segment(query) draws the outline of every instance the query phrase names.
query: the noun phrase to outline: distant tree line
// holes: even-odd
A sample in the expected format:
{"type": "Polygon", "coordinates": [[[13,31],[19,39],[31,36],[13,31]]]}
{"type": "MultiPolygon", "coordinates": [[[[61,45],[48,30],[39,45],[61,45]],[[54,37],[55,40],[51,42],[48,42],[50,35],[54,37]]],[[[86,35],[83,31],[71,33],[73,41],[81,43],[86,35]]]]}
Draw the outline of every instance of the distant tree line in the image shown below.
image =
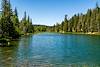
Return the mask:
{"type": "Polygon", "coordinates": [[[98,4],[97,2],[96,7],[95,9],[88,9],[87,13],[85,14],[80,13],[82,14],[75,14],[72,18],[68,19],[66,14],[64,20],[64,22],[63,20],[61,24],[58,23],[49,29],[51,29],[51,31],[58,32],[82,32],[86,33],[91,32],[91,33],[96,32],[100,32],[100,6],[99,8],[98,4]]]}
{"type": "Polygon", "coordinates": [[[88,9],[87,13],[85,14],[80,13],[82,14],[76,14],[69,19],[68,20],[68,16],[66,14],[64,20],[60,23],[56,23],[55,25],[51,26],[44,26],[46,25],[42,26],[44,25],[41,26],[41,25],[33,27],[35,28],[35,31],[42,32],[58,32],[62,33],[71,32],[89,33],[98,32],[100,33],[100,6],[99,8],[98,3],[96,3],[96,8],[94,9],[88,9]]]}

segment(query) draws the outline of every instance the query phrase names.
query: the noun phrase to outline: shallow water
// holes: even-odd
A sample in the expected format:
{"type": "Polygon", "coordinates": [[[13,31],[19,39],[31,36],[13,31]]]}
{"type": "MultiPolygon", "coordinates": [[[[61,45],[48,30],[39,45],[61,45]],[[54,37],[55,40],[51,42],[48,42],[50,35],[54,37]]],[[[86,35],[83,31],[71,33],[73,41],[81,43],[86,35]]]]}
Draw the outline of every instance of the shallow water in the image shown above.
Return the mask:
{"type": "Polygon", "coordinates": [[[91,66],[97,67],[95,66],[100,67],[100,36],[88,35],[79,35],[65,34],[49,33],[39,33],[41,34],[29,35],[31,36],[22,37],[18,40],[20,41],[11,42],[12,46],[13,45],[15,46],[7,47],[0,47],[0,67],[31,67],[75,67],[93,67],[91,66]]]}

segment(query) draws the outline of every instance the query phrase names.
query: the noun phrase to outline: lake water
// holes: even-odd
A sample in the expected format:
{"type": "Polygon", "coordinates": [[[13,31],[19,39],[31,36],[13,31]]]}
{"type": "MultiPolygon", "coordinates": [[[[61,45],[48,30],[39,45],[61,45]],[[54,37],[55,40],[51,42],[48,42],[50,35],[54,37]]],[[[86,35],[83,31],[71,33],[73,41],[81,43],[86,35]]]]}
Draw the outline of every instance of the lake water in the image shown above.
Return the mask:
{"type": "Polygon", "coordinates": [[[92,66],[96,67],[100,67],[100,36],[88,35],[82,35],[66,34],[49,33],[42,33],[38,34],[22,37],[18,40],[20,41],[14,41],[10,44],[15,46],[7,47],[0,47],[0,67],[92,67],[92,66]]]}

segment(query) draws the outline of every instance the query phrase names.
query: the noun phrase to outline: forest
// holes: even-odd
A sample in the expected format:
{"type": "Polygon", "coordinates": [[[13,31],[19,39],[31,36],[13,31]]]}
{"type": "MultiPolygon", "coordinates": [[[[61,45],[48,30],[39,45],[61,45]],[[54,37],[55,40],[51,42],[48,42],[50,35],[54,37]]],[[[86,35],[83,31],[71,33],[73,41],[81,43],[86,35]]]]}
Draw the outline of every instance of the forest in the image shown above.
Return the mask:
{"type": "Polygon", "coordinates": [[[100,6],[99,8],[98,3],[96,3],[96,7],[93,9],[88,9],[87,13],[84,14],[80,13],[76,14],[69,19],[68,20],[68,15],[65,15],[65,17],[63,21],[55,24],[52,26],[38,25],[33,25],[34,29],[34,32],[53,32],[66,33],[68,32],[75,33],[73,32],[78,33],[82,33],[86,34],[84,33],[89,34],[95,33],[100,34],[100,6]]]}
{"type": "Polygon", "coordinates": [[[94,9],[88,9],[87,13],[85,14],[79,13],[81,14],[76,14],[73,16],[71,17],[73,18],[68,19],[67,15],[65,15],[65,17],[61,24],[58,23],[51,28],[52,31],[57,32],[78,32],[89,33],[98,32],[99,34],[100,30],[100,6],[99,8],[98,3],[96,3],[96,8],[94,9]]]}
{"type": "Polygon", "coordinates": [[[78,33],[76,32],[81,33],[95,33],[93,32],[98,33],[100,33],[100,6],[99,8],[98,3],[96,3],[96,7],[93,9],[88,9],[87,13],[85,14],[80,13],[76,14],[69,19],[68,20],[68,15],[65,15],[65,17],[63,21],[59,23],[54,24],[54,26],[47,26],[43,25],[45,26],[40,26],[34,27],[35,31],[36,33],[36,31],[45,32],[61,32],[59,33],[73,32],[71,33],[75,32],[78,33]],[[35,29],[36,28],[38,29],[35,29]]]}
{"type": "Polygon", "coordinates": [[[29,16],[26,15],[26,12],[24,12],[24,18],[23,16],[22,20],[19,21],[17,8],[14,9],[14,11],[11,7],[11,4],[9,0],[2,0],[1,4],[2,8],[1,9],[2,11],[0,13],[0,38],[15,39],[19,38],[22,34],[32,33],[33,32],[33,28],[32,21],[29,16]]]}
{"type": "Polygon", "coordinates": [[[26,12],[24,12],[24,16],[23,16],[22,20],[19,20],[18,16],[18,12],[16,7],[14,10],[11,8],[11,4],[9,0],[2,0],[1,3],[2,8],[1,6],[0,17],[0,39],[5,39],[3,38],[10,39],[16,39],[20,37],[22,35],[27,35],[31,33],[46,32],[58,32],[63,33],[70,32],[74,33],[73,32],[91,33],[98,32],[99,34],[100,30],[100,6],[99,8],[98,3],[96,3],[96,7],[93,9],[88,9],[87,13],[85,14],[81,14],[83,13],[76,14],[69,19],[68,20],[68,16],[66,14],[64,19],[61,23],[57,23],[52,26],[40,25],[36,25],[32,24],[32,18],[31,20],[30,16],[28,16],[26,12]]]}

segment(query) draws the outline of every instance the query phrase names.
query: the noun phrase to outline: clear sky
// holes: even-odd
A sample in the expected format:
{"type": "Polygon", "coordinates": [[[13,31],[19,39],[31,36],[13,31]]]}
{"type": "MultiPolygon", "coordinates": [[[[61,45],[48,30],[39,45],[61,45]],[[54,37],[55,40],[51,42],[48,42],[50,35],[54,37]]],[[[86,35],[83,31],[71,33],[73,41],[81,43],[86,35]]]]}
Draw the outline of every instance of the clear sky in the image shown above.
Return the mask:
{"type": "Polygon", "coordinates": [[[24,11],[28,12],[27,13],[27,15],[28,15],[32,18],[33,24],[37,24],[48,25],[52,25],[57,23],[55,22],[61,23],[61,22],[64,18],[65,13],[66,15],[67,13],[68,17],[72,17],[74,14],[81,13],[87,13],[85,12],[89,9],[87,8],[95,8],[95,5],[97,1],[100,6],[100,0],[11,0],[12,8],[15,9],[13,8],[17,7],[20,20],[23,16],[24,15],[24,11]]]}

